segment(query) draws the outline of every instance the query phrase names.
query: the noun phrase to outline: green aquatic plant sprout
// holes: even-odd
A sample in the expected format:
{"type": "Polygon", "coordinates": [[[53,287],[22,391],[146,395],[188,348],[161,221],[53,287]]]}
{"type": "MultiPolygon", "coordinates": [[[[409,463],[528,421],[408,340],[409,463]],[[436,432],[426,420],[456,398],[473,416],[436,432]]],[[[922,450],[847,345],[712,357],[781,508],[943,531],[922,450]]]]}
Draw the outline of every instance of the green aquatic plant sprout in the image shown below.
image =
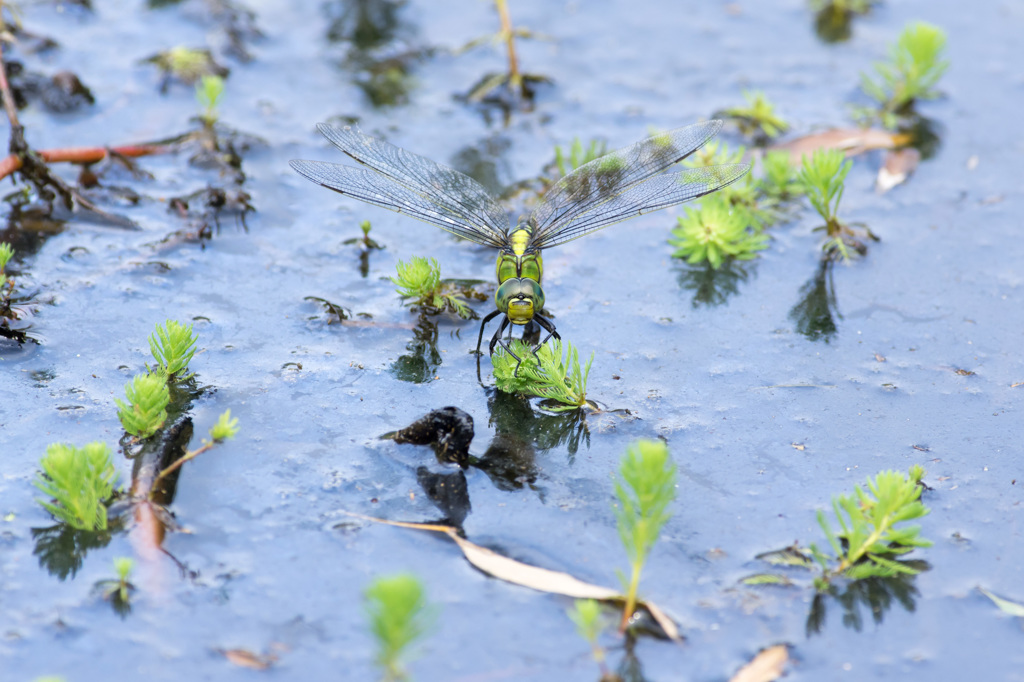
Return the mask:
{"type": "Polygon", "coordinates": [[[610,674],[606,664],[606,653],[604,647],[600,646],[599,640],[608,623],[604,615],[601,603],[593,599],[576,599],[572,608],[568,609],[566,613],[576,626],[578,634],[587,641],[591,648],[592,656],[600,668],[603,680],[610,679],[610,674]]]}
{"type": "Polygon", "coordinates": [[[400,260],[396,266],[397,276],[390,278],[399,294],[409,305],[418,305],[433,313],[448,311],[453,312],[463,319],[469,319],[473,314],[466,301],[453,291],[450,285],[441,280],[440,267],[435,259],[413,256],[407,264],[400,260]]]}
{"type": "Polygon", "coordinates": [[[743,95],[747,102],[747,107],[734,107],[726,109],[720,112],[722,116],[736,121],[740,131],[744,135],[765,140],[769,140],[778,136],[787,130],[789,126],[787,122],[776,114],[774,105],[761,91],[744,91],[743,95]]]}
{"type": "Polygon", "coordinates": [[[7,265],[14,255],[14,251],[8,242],[0,242],[0,289],[6,287],[9,280],[6,276],[5,269],[7,265]]]}
{"type": "Polygon", "coordinates": [[[195,450],[189,451],[179,459],[161,471],[156,478],[152,488],[154,494],[157,489],[157,483],[178,469],[186,463],[211,449],[218,444],[235,437],[240,430],[237,418],[232,418],[230,408],[219,416],[217,421],[209,430],[210,440],[202,440],[202,446],[195,450]]]}
{"type": "Polygon", "coordinates": [[[850,257],[846,242],[843,237],[850,229],[838,220],[838,207],[843,194],[845,179],[852,166],[852,161],[846,160],[842,151],[831,149],[817,149],[810,157],[804,156],[802,166],[797,175],[798,181],[812,206],[825,221],[824,229],[829,239],[823,247],[826,252],[838,251],[845,260],[850,257]]]}
{"type": "Polygon", "coordinates": [[[125,387],[127,402],[115,398],[120,422],[128,433],[140,439],[147,439],[163,426],[167,418],[167,409],[170,399],[166,378],[158,373],[148,373],[135,376],[125,387]]]}
{"type": "Polygon", "coordinates": [[[749,215],[745,212],[734,208],[727,197],[715,195],[703,201],[695,208],[686,208],[685,215],[678,218],[678,227],[673,230],[669,243],[676,247],[673,257],[682,258],[693,264],[706,261],[715,269],[719,268],[728,257],[738,260],[750,260],[767,247],[768,236],[755,227],[750,227],[749,215]]]}
{"type": "Polygon", "coordinates": [[[157,325],[155,331],[148,339],[151,353],[158,366],[158,371],[165,375],[169,381],[176,379],[187,379],[190,375],[184,374],[194,354],[198,338],[193,334],[193,325],[186,325],[174,320],[167,320],[163,326],[157,325]]]}
{"type": "Polygon", "coordinates": [[[676,497],[676,466],[671,460],[666,443],[658,440],[639,440],[629,447],[620,464],[619,477],[614,486],[619,505],[614,507],[620,538],[630,563],[631,571],[628,581],[620,574],[627,595],[619,631],[625,631],[635,610],[641,572],[665,524],[671,517],[669,506],[676,497]]]}
{"type": "Polygon", "coordinates": [[[930,510],[919,500],[922,489],[920,482],[925,473],[922,467],[914,465],[906,475],[893,471],[884,471],[866,481],[867,491],[856,485],[853,495],[841,495],[833,498],[832,505],[839,530],[834,529],[823,511],[818,512],[817,519],[828,540],[834,555],[830,556],[813,544],[809,547],[811,555],[822,569],[822,577],[817,581],[820,589],[824,589],[832,577],[841,576],[855,580],[876,577],[889,577],[899,574],[913,575],[920,572],[917,568],[894,559],[917,548],[929,547],[933,543],[920,537],[920,526],[899,525],[927,515],[930,510]]]}
{"type": "Polygon", "coordinates": [[[949,62],[943,58],[946,42],[946,34],[942,29],[926,22],[915,22],[906,27],[891,50],[889,61],[876,64],[874,77],[862,73],[862,90],[879,104],[876,110],[860,109],[856,111],[858,118],[868,120],[877,117],[886,128],[895,129],[901,116],[908,114],[916,101],[934,99],[939,96],[936,86],[949,66],[949,62]]]}
{"type": "Polygon", "coordinates": [[[196,85],[195,92],[197,101],[201,108],[200,119],[206,126],[213,126],[219,118],[217,107],[224,90],[224,79],[217,75],[202,75],[196,85]]]}
{"type": "Polygon", "coordinates": [[[122,604],[128,604],[130,593],[134,588],[129,579],[134,567],[135,563],[133,559],[126,557],[116,557],[113,561],[115,571],[117,575],[117,579],[100,581],[98,585],[102,591],[105,599],[117,598],[122,604]]]}
{"type": "Polygon", "coordinates": [[[771,199],[780,203],[792,200],[803,194],[803,189],[797,178],[797,170],[793,164],[789,152],[780,150],[772,150],[766,152],[761,160],[762,177],[761,182],[761,188],[765,195],[771,199]]]}
{"type": "Polygon", "coordinates": [[[543,345],[534,354],[529,344],[514,338],[507,351],[503,348],[491,357],[496,384],[499,390],[508,393],[517,393],[546,399],[545,409],[552,412],[565,412],[590,405],[586,397],[588,379],[593,359],[593,353],[585,366],[581,368],[577,349],[570,342],[559,339],[543,345]]]}
{"type": "Polygon", "coordinates": [[[107,529],[107,515],[106,502],[113,496],[118,475],[111,460],[111,451],[104,442],[92,442],[81,448],[68,444],[56,443],[50,445],[40,463],[42,471],[34,482],[35,486],[54,501],[39,500],[40,504],[63,523],[80,530],[94,531],[107,529]]]}
{"type": "Polygon", "coordinates": [[[431,619],[423,586],[417,578],[410,574],[400,574],[395,576],[377,578],[366,590],[364,594],[371,631],[377,643],[377,663],[382,669],[384,682],[396,682],[409,679],[402,661],[409,656],[408,649],[417,640],[423,637],[430,627],[431,619]]]}
{"type": "Polygon", "coordinates": [[[563,151],[560,145],[556,145],[554,149],[555,155],[555,164],[562,178],[587,163],[607,154],[607,144],[603,141],[592,138],[585,148],[580,139],[576,137],[568,148],[568,157],[563,151]]]}

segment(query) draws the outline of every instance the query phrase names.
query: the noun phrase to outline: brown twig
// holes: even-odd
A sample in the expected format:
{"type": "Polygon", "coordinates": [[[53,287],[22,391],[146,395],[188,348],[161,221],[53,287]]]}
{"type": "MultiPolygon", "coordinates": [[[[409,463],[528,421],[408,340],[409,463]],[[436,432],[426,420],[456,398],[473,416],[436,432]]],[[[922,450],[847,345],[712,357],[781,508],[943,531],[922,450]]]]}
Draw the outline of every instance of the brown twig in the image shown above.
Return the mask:
{"type": "MultiPolygon", "coordinates": [[[[111,153],[133,158],[162,153],[170,151],[171,147],[167,145],[155,144],[144,144],[140,145],[128,145],[110,148],[102,147],[81,147],[41,150],[36,153],[47,163],[59,162],[80,163],[95,163],[107,158],[111,153]]],[[[0,160],[0,181],[12,173],[22,168],[23,164],[21,157],[13,153],[0,160]]]]}

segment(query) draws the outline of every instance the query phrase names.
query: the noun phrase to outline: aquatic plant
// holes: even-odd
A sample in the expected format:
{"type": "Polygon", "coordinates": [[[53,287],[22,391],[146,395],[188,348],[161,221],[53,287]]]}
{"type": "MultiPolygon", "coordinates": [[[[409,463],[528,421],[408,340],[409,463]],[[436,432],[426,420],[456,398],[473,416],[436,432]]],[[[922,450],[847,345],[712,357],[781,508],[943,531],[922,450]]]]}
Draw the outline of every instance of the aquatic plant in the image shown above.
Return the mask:
{"type": "Polygon", "coordinates": [[[554,147],[555,159],[555,164],[559,172],[560,176],[564,177],[581,166],[595,159],[607,154],[607,145],[603,140],[591,139],[585,148],[579,137],[575,137],[572,143],[568,148],[568,157],[559,144],[554,147]]]}
{"type": "Polygon", "coordinates": [[[847,14],[864,14],[868,12],[874,4],[878,4],[879,0],[810,0],[811,9],[818,12],[826,10],[830,10],[847,14]]]}
{"type": "Polygon", "coordinates": [[[153,493],[157,490],[159,482],[189,461],[208,451],[218,444],[235,437],[240,429],[237,418],[232,418],[230,408],[219,416],[217,421],[211,428],[209,432],[210,440],[203,439],[201,447],[187,453],[179,459],[161,471],[156,478],[152,487],[153,493]]]}
{"type": "Polygon", "coordinates": [[[656,440],[639,440],[629,447],[620,464],[619,478],[614,485],[619,504],[614,507],[620,538],[630,563],[631,571],[628,581],[620,574],[626,594],[626,599],[619,631],[625,631],[635,610],[641,573],[644,565],[658,539],[661,529],[672,515],[668,508],[675,498],[676,467],[670,458],[666,443],[656,440]]]}
{"type": "Polygon", "coordinates": [[[672,257],[683,258],[692,264],[706,261],[715,269],[719,268],[727,258],[750,260],[767,247],[768,237],[758,229],[749,226],[751,222],[749,213],[733,207],[726,196],[712,195],[693,208],[686,208],[685,215],[678,218],[678,227],[673,230],[669,243],[677,248],[672,257]]]}
{"type": "Polygon", "coordinates": [[[747,106],[733,107],[722,110],[719,114],[736,122],[740,131],[744,135],[765,140],[774,138],[786,131],[789,127],[788,123],[776,114],[774,105],[761,91],[744,91],[743,95],[747,102],[747,106]]]}
{"type": "Polygon", "coordinates": [[[803,188],[797,179],[797,168],[793,165],[789,152],[780,150],[772,150],[766,152],[761,159],[761,191],[769,198],[781,204],[799,197],[803,192],[803,188]]]}
{"type": "Polygon", "coordinates": [[[104,442],[92,442],[81,448],[66,443],[55,443],[48,446],[46,455],[40,460],[41,472],[33,483],[41,491],[54,501],[39,500],[40,504],[63,523],[80,530],[94,531],[107,529],[107,515],[106,502],[113,496],[118,475],[111,461],[111,451],[104,442]]]}
{"type": "Polygon", "coordinates": [[[230,71],[215,61],[211,52],[206,49],[195,49],[182,46],[176,46],[156,54],[145,61],[155,64],[168,77],[173,77],[190,84],[195,82],[205,75],[213,75],[221,77],[226,77],[230,71]]]}
{"type": "Polygon", "coordinates": [[[117,579],[98,581],[97,586],[102,592],[104,599],[115,599],[125,606],[129,603],[130,593],[134,588],[129,579],[135,563],[133,559],[126,557],[116,557],[113,561],[117,579]]]}
{"type": "Polygon", "coordinates": [[[851,161],[845,159],[843,152],[835,149],[817,149],[810,157],[804,156],[802,166],[798,172],[797,178],[812,206],[825,221],[824,227],[828,240],[822,248],[827,252],[837,251],[846,261],[850,256],[844,235],[849,233],[849,228],[838,220],[838,208],[844,189],[844,181],[852,165],[851,161]]]}
{"type": "Polygon", "coordinates": [[[927,515],[930,511],[920,500],[921,488],[920,481],[926,472],[918,465],[914,465],[906,475],[893,471],[884,471],[867,480],[867,492],[859,485],[855,487],[853,495],[840,495],[833,498],[832,505],[839,529],[834,530],[823,511],[818,512],[817,519],[835,555],[828,555],[813,544],[809,545],[811,555],[821,568],[822,574],[816,581],[819,590],[826,589],[829,581],[838,576],[856,580],[875,577],[889,577],[899,574],[913,575],[920,572],[916,567],[893,560],[919,547],[929,547],[933,543],[920,537],[920,527],[898,525],[927,515]]]}
{"type": "Polygon", "coordinates": [[[208,127],[213,126],[219,118],[217,107],[224,90],[224,80],[221,76],[208,74],[202,76],[196,84],[195,93],[197,101],[202,109],[199,116],[202,123],[208,127]]]}
{"type": "Polygon", "coordinates": [[[359,244],[364,251],[376,249],[380,250],[385,247],[374,240],[369,236],[372,226],[370,220],[363,220],[359,226],[363,235],[362,237],[355,237],[344,240],[342,243],[346,245],[359,244]]]}
{"type": "Polygon", "coordinates": [[[155,331],[148,340],[152,355],[157,363],[157,370],[165,376],[168,381],[190,378],[191,374],[184,374],[194,354],[197,338],[194,334],[192,325],[186,325],[174,320],[167,320],[163,326],[157,325],[155,331]]]}
{"type": "Polygon", "coordinates": [[[427,312],[436,313],[447,311],[453,312],[463,319],[469,319],[473,314],[466,301],[453,291],[451,285],[441,280],[439,265],[435,259],[413,256],[407,264],[400,260],[396,266],[397,276],[390,278],[400,296],[405,300],[407,305],[417,305],[424,308],[427,312]]]}
{"type": "Polygon", "coordinates": [[[166,377],[158,372],[136,375],[125,387],[127,402],[114,398],[118,409],[118,417],[125,430],[130,434],[140,439],[145,439],[150,437],[163,426],[167,418],[167,408],[170,398],[166,377]]]}
{"type": "Polygon", "coordinates": [[[5,300],[9,299],[11,291],[13,288],[13,280],[7,277],[5,273],[5,268],[14,255],[14,251],[8,242],[0,242],[0,289],[7,288],[9,291],[0,293],[5,300]]]}
{"type": "Polygon", "coordinates": [[[364,593],[371,631],[376,639],[378,651],[375,659],[383,671],[383,681],[394,682],[407,679],[407,675],[402,660],[408,657],[408,650],[411,644],[422,637],[429,629],[431,619],[423,587],[420,581],[412,574],[399,574],[395,576],[376,578],[364,593]]]}
{"type": "Polygon", "coordinates": [[[581,369],[578,352],[571,342],[554,339],[538,348],[535,352],[530,345],[519,339],[513,339],[511,343],[512,354],[502,348],[491,357],[496,384],[499,390],[508,393],[517,393],[542,398],[550,402],[543,407],[550,412],[564,412],[588,406],[586,395],[589,373],[593,360],[593,353],[585,366],[581,369]]]}
{"type": "Polygon", "coordinates": [[[894,129],[899,125],[900,117],[909,114],[916,101],[934,99],[940,95],[935,87],[949,66],[949,62],[943,58],[947,35],[942,29],[926,22],[915,22],[905,27],[896,43],[890,50],[889,61],[875,64],[875,77],[862,73],[861,86],[865,93],[877,101],[877,108],[857,108],[854,115],[867,123],[876,118],[887,128],[894,129]]]}
{"type": "Polygon", "coordinates": [[[499,16],[501,28],[497,33],[472,40],[457,51],[463,52],[489,42],[505,44],[508,61],[508,71],[500,73],[487,74],[474,85],[466,96],[467,101],[476,102],[483,100],[496,91],[504,87],[513,98],[528,100],[532,99],[534,86],[538,84],[550,82],[548,78],[539,74],[524,73],[520,69],[515,44],[516,37],[527,39],[535,37],[531,30],[513,26],[508,9],[507,0],[494,0],[494,4],[499,16]]]}
{"type": "Polygon", "coordinates": [[[591,647],[592,657],[599,667],[601,672],[601,680],[614,679],[606,666],[606,652],[599,642],[599,638],[608,624],[604,616],[601,603],[593,599],[576,599],[572,608],[566,612],[575,625],[580,636],[586,640],[591,647]]]}

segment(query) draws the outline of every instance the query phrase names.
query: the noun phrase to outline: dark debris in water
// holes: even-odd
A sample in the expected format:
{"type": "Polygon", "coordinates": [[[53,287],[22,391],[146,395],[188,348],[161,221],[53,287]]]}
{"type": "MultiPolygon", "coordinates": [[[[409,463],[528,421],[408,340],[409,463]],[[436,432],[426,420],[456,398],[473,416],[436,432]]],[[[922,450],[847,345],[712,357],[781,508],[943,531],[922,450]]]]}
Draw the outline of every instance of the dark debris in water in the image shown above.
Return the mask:
{"type": "Polygon", "coordinates": [[[457,407],[447,406],[430,412],[406,427],[396,432],[386,434],[381,438],[389,438],[398,443],[407,443],[421,445],[431,445],[440,461],[456,463],[464,467],[468,460],[470,444],[474,435],[473,417],[457,407]]]}

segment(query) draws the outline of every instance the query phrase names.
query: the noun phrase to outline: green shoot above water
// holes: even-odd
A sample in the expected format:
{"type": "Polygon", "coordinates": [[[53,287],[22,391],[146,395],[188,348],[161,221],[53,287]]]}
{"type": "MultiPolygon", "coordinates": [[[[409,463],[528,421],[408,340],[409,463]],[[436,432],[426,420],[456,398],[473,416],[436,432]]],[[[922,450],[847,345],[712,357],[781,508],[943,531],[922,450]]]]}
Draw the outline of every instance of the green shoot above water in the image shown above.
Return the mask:
{"type": "Polygon", "coordinates": [[[850,257],[846,242],[843,237],[850,230],[838,220],[838,208],[844,189],[844,181],[852,166],[852,162],[846,159],[842,151],[818,149],[814,151],[811,157],[804,156],[797,178],[812,206],[825,221],[825,230],[829,239],[823,248],[827,251],[838,251],[845,260],[850,257]]]}
{"type": "Polygon", "coordinates": [[[788,129],[788,123],[776,114],[774,106],[761,91],[744,91],[743,95],[747,102],[747,107],[733,107],[718,112],[723,116],[735,120],[742,134],[748,136],[765,140],[777,137],[788,129]]]}
{"type": "Polygon", "coordinates": [[[383,670],[383,681],[394,682],[408,678],[401,660],[408,657],[407,651],[411,644],[422,637],[430,627],[430,616],[422,584],[416,577],[408,574],[401,574],[391,577],[376,579],[365,591],[366,608],[372,632],[377,642],[377,662],[383,670]]]}
{"type": "Polygon", "coordinates": [[[841,495],[833,498],[832,506],[839,528],[835,531],[823,512],[818,512],[818,521],[835,555],[827,555],[812,544],[809,550],[823,570],[822,585],[837,575],[856,580],[874,577],[890,577],[897,574],[916,574],[920,570],[894,559],[919,547],[931,546],[931,542],[920,537],[920,528],[916,526],[895,526],[927,515],[930,510],[920,501],[921,487],[919,483],[925,472],[922,467],[914,465],[906,475],[893,471],[884,471],[867,480],[868,491],[856,485],[853,495],[841,495]]]}
{"type": "Polygon", "coordinates": [[[703,201],[695,208],[686,208],[685,215],[678,218],[678,227],[673,230],[669,243],[677,248],[672,257],[683,258],[692,264],[706,261],[715,269],[720,267],[727,256],[740,260],[749,260],[755,257],[757,252],[767,247],[768,236],[750,226],[745,213],[732,207],[727,197],[713,195],[703,201]]]}
{"type": "Polygon", "coordinates": [[[675,498],[676,468],[670,457],[668,449],[664,442],[653,440],[640,440],[630,446],[623,458],[620,467],[620,480],[615,482],[615,490],[619,503],[615,508],[619,534],[631,566],[631,573],[628,582],[621,575],[626,591],[626,602],[619,631],[625,631],[636,607],[640,576],[644,565],[659,536],[661,529],[672,516],[668,508],[675,498]]]}
{"type": "Polygon", "coordinates": [[[195,93],[197,101],[202,109],[200,119],[207,127],[215,124],[219,117],[217,107],[224,90],[224,79],[216,75],[203,75],[196,84],[195,93]]]}
{"type": "Polygon", "coordinates": [[[555,164],[559,172],[560,176],[564,177],[581,166],[607,153],[607,144],[603,141],[592,139],[585,148],[577,136],[568,148],[569,152],[567,158],[560,145],[555,145],[555,164]]]}
{"type": "Polygon", "coordinates": [[[118,409],[118,417],[125,430],[130,434],[140,439],[147,439],[162,428],[167,418],[167,407],[170,401],[169,389],[164,375],[157,373],[148,373],[135,376],[125,387],[127,402],[114,398],[118,409]]]}
{"type": "Polygon", "coordinates": [[[167,320],[163,326],[157,325],[155,331],[149,338],[149,345],[153,356],[157,363],[159,371],[166,377],[168,381],[176,379],[188,379],[191,375],[184,374],[194,354],[197,338],[194,334],[192,325],[185,325],[174,320],[167,320]]]}
{"type": "Polygon", "coordinates": [[[399,294],[408,304],[422,307],[426,312],[434,314],[446,311],[453,312],[463,319],[469,319],[473,314],[466,301],[455,292],[451,284],[441,280],[440,268],[436,260],[413,256],[408,263],[399,260],[397,267],[397,276],[390,278],[399,294]]]}
{"type": "Polygon", "coordinates": [[[35,486],[54,501],[40,500],[40,504],[62,522],[76,529],[92,531],[107,529],[107,510],[105,504],[113,496],[118,475],[111,461],[111,453],[108,446],[101,442],[95,442],[79,448],[69,444],[57,443],[51,444],[40,463],[42,471],[34,482],[35,486]]]}
{"type": "Polygon", "coordinates": [[[129,581],[130,575],[134,568],[134,560],[127,557],[116,557],[113,561],[117,579],[100,581],[98,585],[102,591],[104,598],[108,599],[117,598],[123,605],[129,602],[130,591],[135,588],[129,581]]]}
{"type": "Polygon", "coordinates": [[[5,269],[14,254],[13,248],[6,242],[0,242],[0,290],[7,285],[8,279],[5,274],[5,269]]]}
{"type": "Polygon", "coordinates": [[[512,352],[521,359],[521,363],[501,347],[491,358],[497,388],[506,393],[519,393],[551,401],[543,408],[552,412],[563,412],[587,406],[586,387],[593,358],[593,354],[581,370],[577,349],[570,342],[553,339],[544,344],[534,353],[530,345],[519,339],[513,339],[511,343],[512,352]]]}
{"type": "Polygon", "coordinates": [[[915,101],[934,99],[940,95],[935,88],[950,64],[943,57],[947,36],[942,29],[925,22],[916,22],[906,26],[895,45],[891,48],[889,61],[876,64],[874,77],[862,73],[862,90],[878,103],[878,110],[862,109],[856,112],[858,117],[867,121],[877,117],[886,128],[895,129],[899,124],[899,117],[909,114],[915,101]]]}
{"type": "Polygon", "coordinates": [[[189,451],[179,459],[159,473],[152,487],[153,491],[157,491],[157,484],[164,478],[180,468],[185,463],[206,452],[218,444],[235,437],[240,429],[237,418],[232,418],[230,408],[220,415],[217,421],[209,430],[210,440],[202,440],[202,446],[195,450],[189,451]]]}
{"type": "Polygon", "coordinates": [[[592,655],[601,670],[603,680],[609,678],[609,672],[605,662],[606,656],[605,649],[600,645],[599,640],[608,623],[603,613],[601,603],[593,599],[576,599],[572,608],[567,610],[567,614],[574,623],[580,636],[586,640],[591,647],[592,655]]]}

